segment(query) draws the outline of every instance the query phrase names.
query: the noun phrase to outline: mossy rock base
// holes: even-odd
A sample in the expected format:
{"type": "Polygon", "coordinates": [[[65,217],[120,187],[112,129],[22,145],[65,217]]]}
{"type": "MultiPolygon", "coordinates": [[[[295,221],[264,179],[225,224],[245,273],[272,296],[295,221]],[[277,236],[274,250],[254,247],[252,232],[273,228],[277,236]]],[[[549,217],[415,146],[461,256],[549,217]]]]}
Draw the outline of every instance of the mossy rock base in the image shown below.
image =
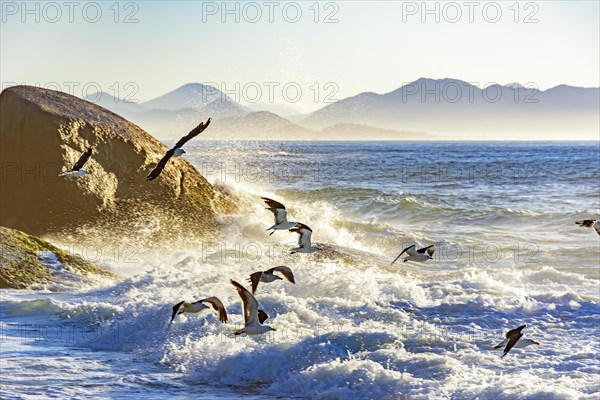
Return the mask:
{"type": "Polygon", "coordinates": [[[78,256],[71,255],[46,241],[17,230],[0,226],[0,288],[8,288],[25,289],[52,283],[59,283],[59,271],[48,267],[42,263],[42,258],[51,258],[66,272],[81,276],[83,283],[93,276],[108,278],[117,278],[115,274],[98,267],[78,256]]]}

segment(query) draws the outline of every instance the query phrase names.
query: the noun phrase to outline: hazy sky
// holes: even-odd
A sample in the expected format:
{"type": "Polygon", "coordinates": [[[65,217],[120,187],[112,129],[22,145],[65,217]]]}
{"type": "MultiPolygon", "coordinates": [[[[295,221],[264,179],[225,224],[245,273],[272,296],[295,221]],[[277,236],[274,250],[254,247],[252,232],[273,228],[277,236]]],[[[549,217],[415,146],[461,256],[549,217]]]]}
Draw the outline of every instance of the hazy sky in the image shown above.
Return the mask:
{"type": "Polygon", "coordinates": [[[97,89],[142,101],[151,99],[189,82],[215,83],[243,103],[280,103],[300,111],[311,111],[330,101],[368,91],[384,93],[422,77],[440,78],[451,77],[481,84],[519,82],[532,82],[544,89],[563,83],[584,87],[599,86],[600,10],[598,1],[551,1],[519,2],[516,7],[513,1],[435,2],[415,2],[385,1],[289,2],[285,1],[215,2],[186,1],[165,3],[152,1],[116,2],[75,2],[70,6],[61,1],[48,3],[38,2],[2,1],[0,74],[3,87],[15,83],[40,84],[59,88],[81,96],[84,85],[91,94],[97,89]]]}

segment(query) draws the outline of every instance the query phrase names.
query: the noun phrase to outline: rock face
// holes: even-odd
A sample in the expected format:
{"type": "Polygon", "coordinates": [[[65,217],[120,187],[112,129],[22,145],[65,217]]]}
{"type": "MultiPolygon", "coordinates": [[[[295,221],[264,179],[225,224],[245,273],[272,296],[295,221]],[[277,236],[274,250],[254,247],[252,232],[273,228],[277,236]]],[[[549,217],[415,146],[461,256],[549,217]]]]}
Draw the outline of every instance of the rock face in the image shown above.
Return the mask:
{"type": "Polygon", "coordinates": [[[167,150],[166,146],[132,123],[103,108],[65,93],[28,86],[16,86],[4,90],[0,96],[0,205],[0,225],[18,229],[36,235],[74,235],[79,238],[98,240],[98,236],[127,235],[131,238],[139,235],[148,238],[158,235],[162,239],[169,235],[184,236],[203,235],[218,226],[218,213],[233,211],[233,202],[207,182],[188,161],[182,158],[172,159],[158,179],[147,183],[145,177],[167,150]],[[90,174],[77,178],[58,177],[59,173],[71,168],[85,149],[90,146],[95,150],[85,168],[90,174]]]}
{"type": "Polygon", "coordinates": [[[80,257],[71,255],[64,251],[43,240],[16,230],[0,227],[0,288],[15,288],[20,289],[34,287],[55,282],[60,282],[64,280],[64,274],[68,274],[82,277],[84,281],[88,280],[92,275],[109,278],[117,278],[113,274],[97,267],[80,257]],[[56,266],[54,269],[43,264],[56,266]]]}

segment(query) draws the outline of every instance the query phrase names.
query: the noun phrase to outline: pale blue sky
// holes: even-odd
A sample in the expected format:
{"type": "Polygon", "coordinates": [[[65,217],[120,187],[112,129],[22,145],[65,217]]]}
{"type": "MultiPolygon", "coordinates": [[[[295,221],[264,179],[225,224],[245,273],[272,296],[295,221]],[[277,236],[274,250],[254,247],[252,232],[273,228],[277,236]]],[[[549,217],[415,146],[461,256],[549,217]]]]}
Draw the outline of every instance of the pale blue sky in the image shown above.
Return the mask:
{"type": "MultiPolygon", "coordinates": [[[[363,1],[318,2],[320,23],[315,23],[314,1],[299,2],[303,14],[298,23],[291,23],[284,20],[283,7],[287,7],[289,19],[295,16],[293,3],[281,0],[274,9],[274,23],[268,22],[268,4],[256,1],[263,15],[258,23],[247,22],[243,17],[254,18],[254,7],[238,1],[240,23],[235,23],[233,15],[226,15],[227,22],[221,22],[221,2],[204,2],[187,1],[166,3],[151,1],[121,2],[117,24],[111,2],[99,2],[102,15],[97,23],[86,22],[83,15],[84,2],[74,9],[73,22],[69,22],[68,9],[59,2],[62,17],[54,24],[48,20],[57,19],[56,10],[34,2],[27,4],[32,13],[24,14],[20,2],[2,1],[0,75],[4,86],[12,82],[34,84],[77,82],[81,85],[94,82],[107,93],[116,81],[123,95],[126,82],[135,82],[139,88],[134,98],[143,102],[190,82],[216,82],[232,90],[240,82],[239,98],[246,99],[240,88],[251,82],[258,82],[262,91],[259,103],[268,103],[268,88],[263,82],[279,82],[273,96],[276,103],[286,103],[280,87],[294,81],[303,91],[299,101],[288,105],[300,111],[309,111],[322,106],[325,95],[334,91],[333,86],[323,87],[328,81],[340,88],[333,98],[339,99],[366,91],[387,92],[420,77],[442,78],[449,77],[480,83],[534,82],[544,89],[563,83],[579,86],[599,86],[600,10],[598,1],[558,2],[554,1],[520,2],[517,24],[512,1],[499,3],[502,15],[495,24],[485,20],[496,17],[492,2],[481,1],[472,14],[474,22],[469,22],[468,7],[458,0],[462,18],[453,24],[457,9],[444,2],[438,2],[440,23],[435,23],[436,14],[428,14],[424,23],[421,19],[421,2],[363,1]],[[124,16],[134,11],[137,23],[123,23],[124,16]],[[332,11],[338,22],[326,24],[321,20],[332,11]],[[523,19],[531,12],[538,23],[524,23],[523,19]],[[316,104],[314,82],[318,82],[320,91],[316,104]],[[212,6],[219,8],[216,15],[207,15],[212,6]]],[[[86,17],[93,20],[96,10],[88,5],[86,17]]],[[[426,7],[436,8],[436,2],[429,2],[426,7]]],[[[227,7],[234,8],[237,2],[228,2],[227,7]]]]}

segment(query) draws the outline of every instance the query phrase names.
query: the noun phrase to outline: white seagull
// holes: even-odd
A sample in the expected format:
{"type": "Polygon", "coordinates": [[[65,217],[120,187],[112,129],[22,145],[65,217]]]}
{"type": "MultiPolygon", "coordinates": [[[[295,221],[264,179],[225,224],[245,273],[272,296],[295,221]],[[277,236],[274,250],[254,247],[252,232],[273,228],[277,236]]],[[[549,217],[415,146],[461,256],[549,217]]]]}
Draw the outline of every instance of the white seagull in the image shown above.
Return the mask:
{"type": "Polygon", "coordinates": [[[393,265],[405,252],[409,255],[403,259],[404,262],[411,261],[420,262],[424,262],[428,260],[433,259],[432,257],[435,251],[435,245],[431,245],[420,249],[416,249],[416,245],[414,244],[407,247],[392,261],[391,265],[393,265]]]}
{"type": "Polygon", "coordinates": [[[296,222],[288,221],[287,218],[287,212],[284,205],[274,200],[265,197],[261,197],[267,205],[269,210],[274,214],[274,225],[267,229],[267,231],[272,230],[271,235],[277,230],[287,230],[294,227],[296,224],[296,222]]]}
{"type": "Polygon", "coordinates": [[[239,329],[234,331],[235,336],[245,333],[249,335],[262,334],[272,330],[273,331],[277,330],[261,323],[269,316],[262,310],[259,313],[258,306],[258,302],[252,294],[240,284],[233,280],[229,281],[235,286],[243,304],[244,322],[244,328],[239,329]]]}
{"type": "Polygon", "coordinates": [[[219,320],[223,323],[227,323],[227,314],[225,308],[220,300],[216,297],[211,297],[190,303],[182,301],[174,305],[170,323],[171,324],[176,316],[182,314],[186,312],[191,313],[197,313],[205,309],[209,309],[209,305],[217,312],[219,316],[219,320]]]}
{"type": "Polygon", "coordinates": [[[591,219],[592,220],[585,220],[574,222],[578,225],[585,228],[593,228],[599,236],[600,234],[600,221],[591,219]]]}
{"type": "Polygon", "coordinates": [[[70,170],[62,173],[57,176],[79,177],[90,173],[82,168],[87,162],[91,156],[93,151],[92,147],[89,147],[80,157],[70,170]]]}
{"type": "Polygon", "coordinates": [[[320,250],[320,248],[311,245],[311,240],[312,232],[311,228],[306,225],[301,223],[297,223],[289,232],[295,232],[299,234],[299,238],[298,243],[299,247],[290,249],[290,254],[299,253],[312,253],[320,250]]]}
{"type": "Polygon", "coordinates": [[[146,179],[147,181],[151,181],[157,178],[161,173],[172,156],[173,157],[179,157],[186,153],[182,148],[183,145],[191,139],[203,132],[209,125],[211,121],[210,117],[206,122],[202,122],[188,133],[188,134],[180,139],[172,149],[168,150],[152,171],[148,175],[146,179]]]}
{"type": "Polygon", "coordinates": [[[248,281],[252,286],[252,294],[255,294],[257,286],[261,282],[267,283],[283,279],[278,275],[274,272],[280,272],[290,283],[295,283],[294,276],[290,268],[286,266],[278,266],[265,271],[259,271],[251,274],[248,281]]]}
{"type": "Polygon", "coordinates": [[[519,327],[511,330],[507,332],[506,337],[502,342],[492,348],[495,349],[499,349],[504,347],[504,352],[501,358],[502,358],[513,348],[524,348],[530,345],[539,345],[539,343],[534,341],[530,339],[520,339],[524,334],[520,332],[527,326],[523,325],[519,327]]]}

